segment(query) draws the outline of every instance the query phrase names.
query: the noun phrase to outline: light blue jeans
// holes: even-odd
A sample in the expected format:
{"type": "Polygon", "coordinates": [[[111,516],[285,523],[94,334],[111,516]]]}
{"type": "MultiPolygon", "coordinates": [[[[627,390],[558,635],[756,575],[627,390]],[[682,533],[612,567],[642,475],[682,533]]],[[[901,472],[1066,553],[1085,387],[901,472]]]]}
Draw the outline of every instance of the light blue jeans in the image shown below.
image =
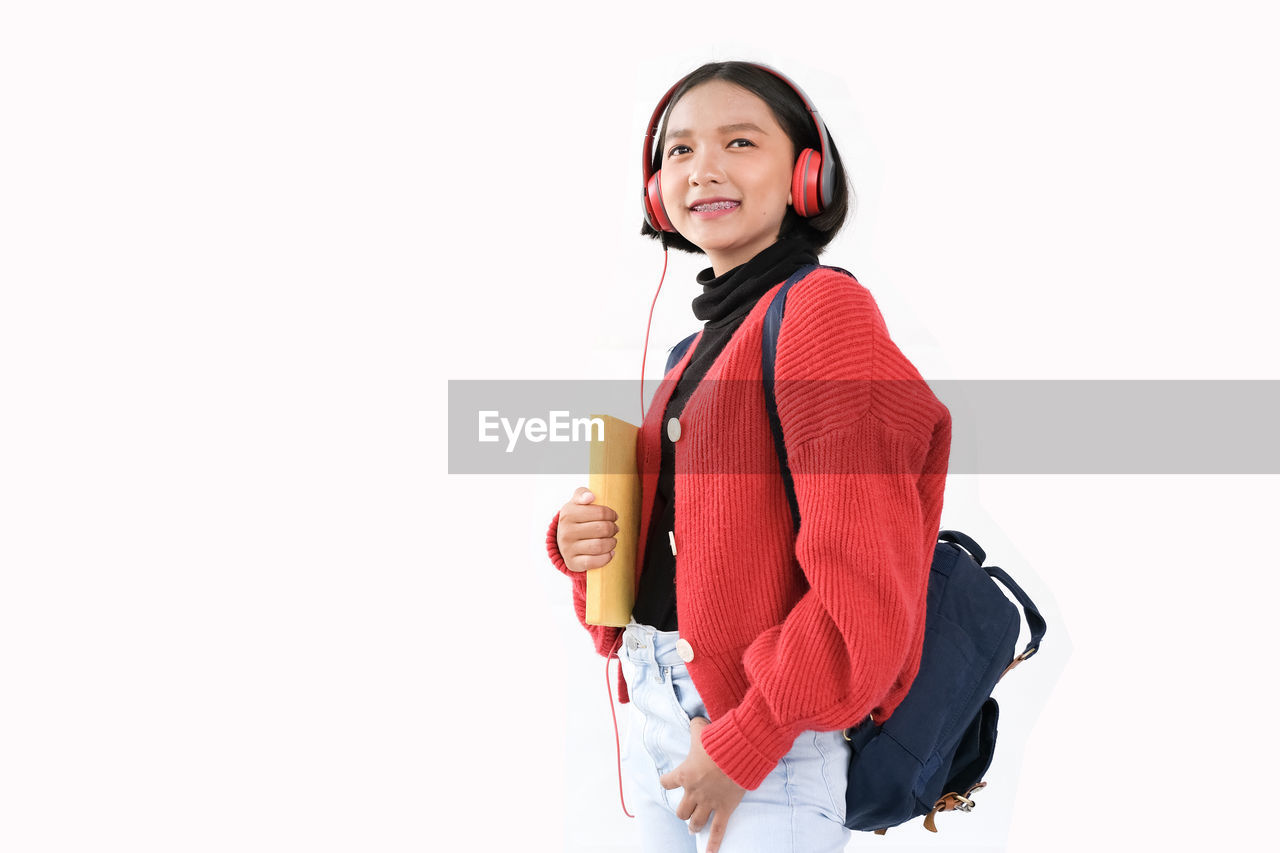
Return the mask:
{"type": "MultiPolygon", "coordinates": [[[[630,695],[630,723],[622,757],[629,808],[636,814],[645,853],[705,853],[711,821],[695,837],[686,823],[675,815],[684,789],[664,790],[657,780],[687,758],[691,743],[690,719],[708,714],[675,647],[678,634],[632,623],[626,628],[619,654],[630,695]]],[[[843,827],[849,747],[840,732],[809,732],[799,735],[792,748],[756,790],[748,791],[730,817],[719,853],[833,853],[844,850],[851,832],[843,827]]]]}

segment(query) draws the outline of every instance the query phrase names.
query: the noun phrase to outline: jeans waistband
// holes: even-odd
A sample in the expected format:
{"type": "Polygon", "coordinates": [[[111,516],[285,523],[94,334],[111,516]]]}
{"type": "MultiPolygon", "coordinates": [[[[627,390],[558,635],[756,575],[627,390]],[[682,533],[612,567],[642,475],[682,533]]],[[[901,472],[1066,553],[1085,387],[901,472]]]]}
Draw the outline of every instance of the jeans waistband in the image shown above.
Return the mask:
{"type": "Polygon", "coordinates": [[[637,623],[633,620],[625,629],[618,655],[638,664],[645,663],[660,666],[684,666],[685,662],[680,656],[675,646],[679,638],[679,633],[659,631],[654,627],[637,623]]]}

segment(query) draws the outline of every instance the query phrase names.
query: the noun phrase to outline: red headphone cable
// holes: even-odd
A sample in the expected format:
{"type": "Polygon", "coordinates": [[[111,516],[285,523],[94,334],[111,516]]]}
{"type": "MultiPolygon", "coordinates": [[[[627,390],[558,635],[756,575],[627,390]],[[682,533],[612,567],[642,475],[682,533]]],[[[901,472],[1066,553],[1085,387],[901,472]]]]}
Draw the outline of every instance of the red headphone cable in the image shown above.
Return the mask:
{"type": "Polygon", "coordinates": [[[647,356],[647,347],[654,308],[663,283],[667,269],[668,253],[665,234],[661,237],[664,253],[664,263],[661,278],[650,308],[642,356],[640,384],[640,410],[641,416],[639,422],[643,423],[645,415],[644,376],[645,363],[647,356]]]}
{"type": "MultiPolygon", "coordinates": [[[[623,784],[620,753],[620,738],[616,716],[612,686],[609,675],[609,663],[617,657],[616,654],[606,658],[606,684],[609,695],[610,708],[615,734],[615,742],[619,787],[619,793],[622,810],[628,818],[636,817],[627,810],[623,789],[623,784]]],[[[618,658],[620,668],[621,666],[620,658],[618,658]]]]}
{"type": "MultiPolygon", "coordinates": [[[[650,308],[647,324],[642,359],[640,382],[640,408],[641,414],[640,423],[644,422],[644,371],[653,312],[664,281],[667,269],[668,253],[665,234],[661,238],[664,251],[664,262],[662,274],[650,308]]],[[[620,738],[614,705],[614,698],[609,675],[609,664],[615,656],[606,657],[606,685],[609,695],[610,710],[614,728],[619,787],[619,794],[622,810],[628,818],[636,817],[627,810],[623,788],[620,752],[620,738]]]]}

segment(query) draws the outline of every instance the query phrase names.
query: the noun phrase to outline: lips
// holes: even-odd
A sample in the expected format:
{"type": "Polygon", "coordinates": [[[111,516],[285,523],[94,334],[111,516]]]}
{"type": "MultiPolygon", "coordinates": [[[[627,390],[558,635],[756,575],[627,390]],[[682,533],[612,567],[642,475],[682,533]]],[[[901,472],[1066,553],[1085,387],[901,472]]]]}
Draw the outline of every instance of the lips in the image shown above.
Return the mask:
{"type": "Polygon", "coordinates": [[[728,199],[711,199],[697,202],[690,206],[690,210],[697,212],[706,212],[725,211],[734,209],[738,207],[740,202],[728,199]]]}
{"type": "Polygon", "coordinates": [[[711,220],[730,215],[740,207],[741,201],[725,198],[708,198],[695,201],[689,208],[691,217],[698,220],[711,220]]]}

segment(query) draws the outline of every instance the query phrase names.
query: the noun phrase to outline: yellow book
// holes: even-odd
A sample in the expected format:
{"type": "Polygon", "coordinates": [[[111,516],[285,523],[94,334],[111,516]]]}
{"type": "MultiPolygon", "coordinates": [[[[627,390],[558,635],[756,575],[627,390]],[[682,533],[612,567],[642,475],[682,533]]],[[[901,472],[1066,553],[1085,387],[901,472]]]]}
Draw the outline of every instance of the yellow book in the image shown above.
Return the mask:
{"type": "Polygon", "coordinates": [[[604,567],[586,571],[586,620],[588,624],[622,627],[630,623],[635,594],[635,568],[640,512],[640,482],[635,455],[638,427],[608,415],[592,415],[604,422],[603,439],[598,438],[598,429],[591,429],[589,480],[588,487],[595,497],[595,504],[606,506],[617,512],[619,530],[613,558],[604,567]]]}

